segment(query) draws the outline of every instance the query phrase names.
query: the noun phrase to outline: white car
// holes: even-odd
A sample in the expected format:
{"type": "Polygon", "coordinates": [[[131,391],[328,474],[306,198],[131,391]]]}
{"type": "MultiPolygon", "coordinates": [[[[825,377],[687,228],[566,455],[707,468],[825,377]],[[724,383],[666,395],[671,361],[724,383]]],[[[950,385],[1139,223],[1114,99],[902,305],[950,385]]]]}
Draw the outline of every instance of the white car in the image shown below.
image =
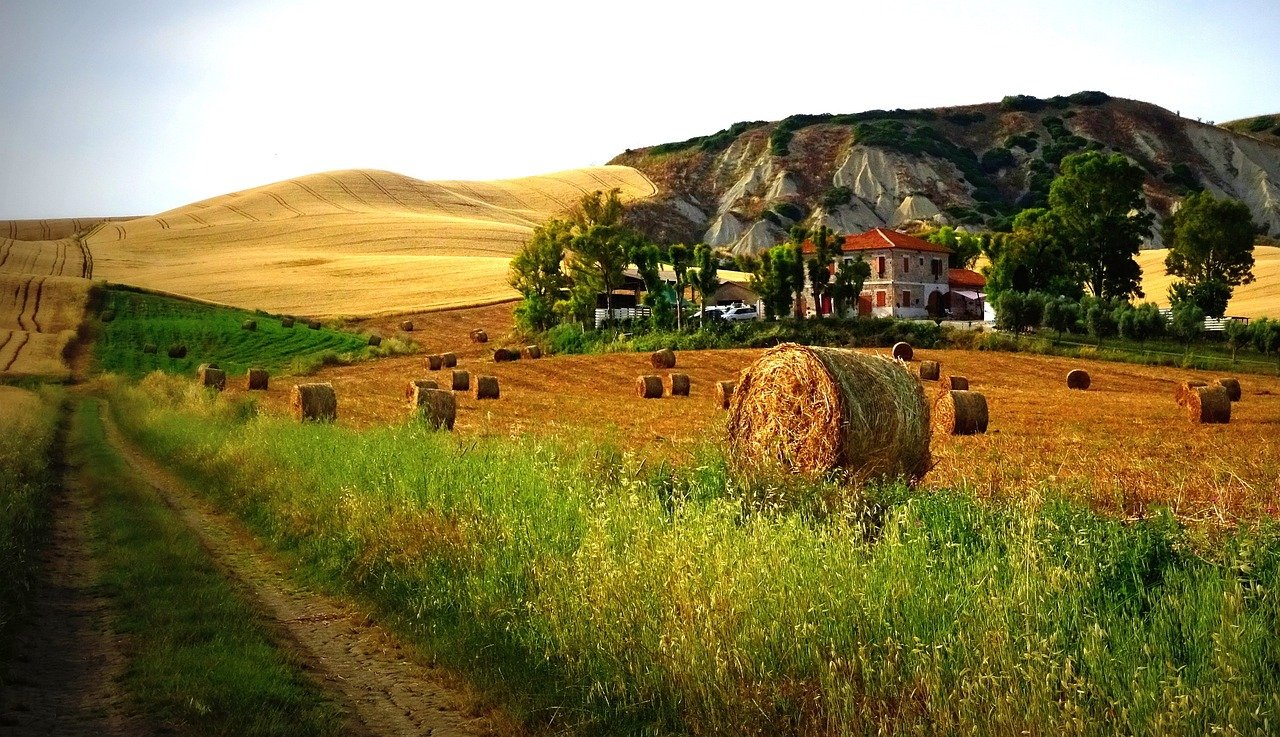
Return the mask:
{"type": "Polygon", "coordinates": [[[721,313],[720,318],[726,321],[739,321],[756,320],[759,316],[757,311],[754,307],[746,305],[740,305],[726,309],[721,313]]]}

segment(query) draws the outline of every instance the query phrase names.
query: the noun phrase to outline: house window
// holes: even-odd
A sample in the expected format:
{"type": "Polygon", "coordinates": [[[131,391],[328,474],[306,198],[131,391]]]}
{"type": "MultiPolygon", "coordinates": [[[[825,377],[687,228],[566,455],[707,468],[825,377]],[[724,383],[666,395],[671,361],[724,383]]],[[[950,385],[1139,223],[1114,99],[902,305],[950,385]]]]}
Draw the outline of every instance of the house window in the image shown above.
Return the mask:
{"type": "Polygon", "coordinates": [[[920,257],[919,260],[919,265],[922,266],[924,265],[924,257],[920,257]]]}
{"type": "Polygon", "coordinates": [[[884,278],[886,270],[886,258],[882,256],[877,257],[877,272],[878,278],[884,278]]]}
{"type": "Polygon", "coordinates": [[[902,306],[907,307],[911,306],[911,292],[906,290],[902,291],[902,306]]]}
{"type": "Polygon", "coordinates": [[[936,277],[941,276],[942,270],[942,262],[940,258],[933,258],[931,262],[931,273],[936,277]]]}
{"type": "Polygon", "coordinates": [[[881,290],[877,290],[875,293],[876,307],[886,307],[886,302],[887,296],[885,291],[881,290]]]}
{"type": "Polygon", "coordinates": [[[903,273],[905,274],[909,272],[909,257],[903,256],[903,273]]]}

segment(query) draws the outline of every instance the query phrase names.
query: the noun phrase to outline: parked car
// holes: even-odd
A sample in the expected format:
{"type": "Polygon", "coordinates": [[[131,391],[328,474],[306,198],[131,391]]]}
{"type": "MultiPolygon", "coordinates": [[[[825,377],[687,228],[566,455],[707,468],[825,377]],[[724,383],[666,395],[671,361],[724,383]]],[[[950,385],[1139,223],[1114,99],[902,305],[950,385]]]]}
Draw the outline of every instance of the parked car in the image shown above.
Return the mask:
{"type": "Polygon", "coordinates": [[[758,319],[758,313],[755,307],[747,305],[740,305],[729,308],[720,315],[721,319],[732,322],[737,321],[755,320],[758,319]]]}
{"type": "Polygon", "coordinates": [[[703,311],[690,315],[688,319],[693,324],[700,324],[704,321],[711,322],[719,321],[723,319],[723,312],[730,308],[726,306],[709,306],[703,311]]]}

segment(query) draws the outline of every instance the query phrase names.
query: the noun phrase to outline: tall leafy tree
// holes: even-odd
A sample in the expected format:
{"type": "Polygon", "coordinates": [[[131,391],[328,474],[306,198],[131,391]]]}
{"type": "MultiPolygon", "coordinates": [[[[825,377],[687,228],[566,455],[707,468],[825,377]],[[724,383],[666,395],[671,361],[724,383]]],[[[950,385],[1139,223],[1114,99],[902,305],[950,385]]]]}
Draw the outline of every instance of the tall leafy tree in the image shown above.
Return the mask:
{"type": "Polygon", "coordinates": [[[628,251],[639,239],[638,233],[623,223],[623,206],[620,199],[620,190],[615,188],[606,193],[599,190],[584,196],[572,214],[571,237],[569,241],[568,274],[573,279],[579,310],[583,307],[588,290],[604,293],[608,314],[612,316],[612,292],[622,285],[624,269],[628,263],[628,251]]]}
{"type": "Polygon", "coordinates": [[[708,299],[719,289],[721,282],[718,276],[718,262],[712,249],[708,245],[700,244],[694,248],[694,271],[689,272],[692,285],[699,295],[701,312],[705,315],[708,299]]]}
{"type": "Polygon", "coordinates": [[[1066,239],[1061,221],[1052,211],[1043,209],[1028,209],[1019,214],[1013,222],[1013,233],[999,234],[989,242],[986,251],[990,264],[984,270],[988,280],[988,293],[995,296],[1008,291],[1022,293],[1036,292],[1078,300],[1082,293],[1080,286],[1081,272],[1070,256],[1071,243],[1066,239]]]}
{"type": "Polygon", "coordinates": [[[684,292],[687,285],[687,271],[691,263],[691,250],[683,244],[675,244],[670,247],[669,256],[675,276],[676,310],[676,317],[677,329],[683,329],[683,314],[684,292]]]}
{"type": "Polygon", "coordinates": [[[629,260],[636,265],[639,274],[645,285],[645,302],[651,309],[651,323],[655,329],[666,329],[670,327],[674,314],[673,302],[674,296],[671,290],[661,276],[661,252],[656,244],[637,242],[630,251],[629,260]]]}
{"type": "Polygon", "coordinates": [[[833,306],[837,315],[841,317],[845,316],[850,307],[854,306],[862,290],[863,285],[871,273],[871,266],[860,255],[855,259],[841,261],[837,269],[831,289],[833,306]]]}
{"type": "MultiPolygon", "coordinates": [[[[948,247],[951,251],[948,262],[950,268],[972,268],[982,250],[983,238],[979,235],[957,230],[950,226],[943,226],[937,230],[931,232],[923,238],[929,242],[948,247]]],[[[984,234],[989,240],[990,234],[984,234]]]]}
{"type": "Polygon", "coordinates": [[[1086,287],[1097,298],[1144,296],[1140,286],[1141,270],[1135,259],[1144,239],[1150,235],[1153,216],[1146,212],[1142,195],[1143,171],[1119,154],[1106,156],[1094,150],[1065,157],[1051,186],[1049,196],[1050,211],[1054,218],[1053,224],[1064,242],[1070,244],[1071,260],[1080,266],[1086,287]]]}
{"type": "Polygon", "coordinates": [[[792,242],[798,253],[803,254],[803,245],[806,241],[814,248],[814,253],[805,262],[809,286],[814,298],[816,316],[821,317],[821,303],[823,295],[827,293],[831,279],[830,267],[836,254],[840,253],[840,237],[824,225],[810,231],[798,226],[792,230],[792,242]]]}
{"type": "Polygon", "coordinates": [[[1235,287],[1253,282],[1253,249],[1257,230],[1247,205],[1236,200],[1215,198],[1210,192],[1198,192],[1187,197],[1177,212],[1165,222],[1163,234],[1169,250],[1165,263],[1167,274],[1181,278],[1183,286],[1174,297],[1178,282],[1170,288],[1173,301],[1194,301],[1208,316],[1222,317],[1235,287]]]}
{"type": "Polygon", "coordinates": [[[569,281],[563,269],[565,254],[572,240],[572,223],[562,219],[553,219],[535,229],[531,238],[511,261],[507,282],[523,296],[522,303],[515,309],[515,317],[521,328],[530,331],[545,331],[557,323],[556,304],[569,281]]]}

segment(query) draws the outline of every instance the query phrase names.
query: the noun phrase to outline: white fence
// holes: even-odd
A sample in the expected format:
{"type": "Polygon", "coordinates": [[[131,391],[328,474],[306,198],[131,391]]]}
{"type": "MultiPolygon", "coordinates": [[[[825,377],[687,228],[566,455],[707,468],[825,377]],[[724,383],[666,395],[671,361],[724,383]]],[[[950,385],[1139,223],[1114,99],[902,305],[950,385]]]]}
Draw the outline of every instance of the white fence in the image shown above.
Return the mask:
{"type": "MultiPolygon", "coordinates": [[[[632,308],[614,308],[612,311],[612,318],[616,323],[625,320],[648,319],[651,314],[651,308],[647,307],[636,307],[632,308]]],[[[609,319],[609,310],[601,308],[595,310],[594,323],[597,330],[609,319]]]]}
{"type": "MultiPolygon", "coordinates": [[[[1224,331],[1228,322],[1235,321],[1239,321],[1248,324],[1250,318],[1242,317],[1225,316],[1221,318],[1206,317],[1204,320],[1204,327],[1205,331],[1214,332],[1220,332],[1224,331]]],[[[1161,308],[1160,312],[1167,322],[1172,320],[1172,308],[1161,308]]]]}

